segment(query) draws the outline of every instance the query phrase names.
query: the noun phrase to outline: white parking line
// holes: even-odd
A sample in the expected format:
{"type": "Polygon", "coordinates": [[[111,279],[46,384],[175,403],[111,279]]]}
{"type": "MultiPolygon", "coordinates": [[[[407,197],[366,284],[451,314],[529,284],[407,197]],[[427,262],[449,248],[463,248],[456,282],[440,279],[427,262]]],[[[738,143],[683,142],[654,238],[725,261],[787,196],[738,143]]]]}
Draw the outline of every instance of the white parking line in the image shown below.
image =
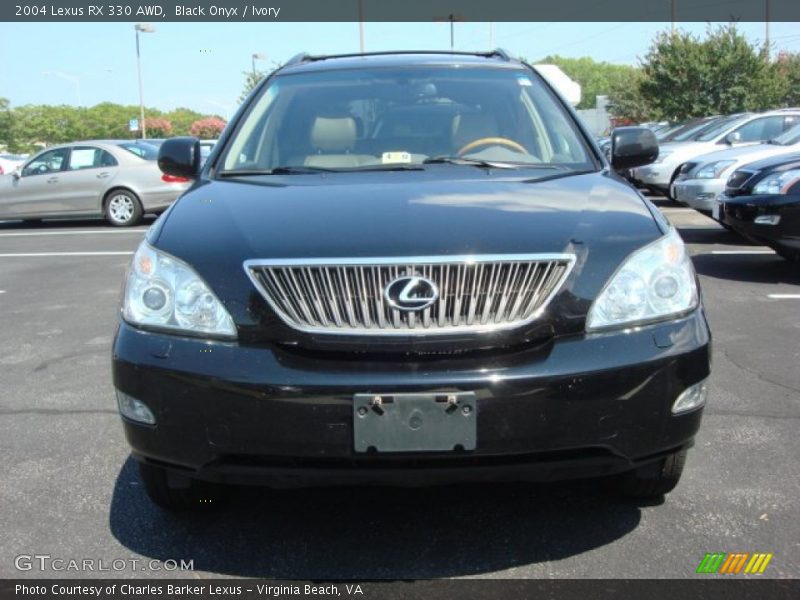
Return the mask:
{"type": "Polygon", "coordinates": [[[769,293],[768,298],[775,299],[800,299],[800,294],[770,294],[769,293]]]}
{"type": "Polygon", "coordinates": [[[0,258],[29,257],[47,257],[70,256],[114,256],[133,255],[134,251],[112,251],[108,252],[60,252],[38,253],[10,253],[0,254],[0,258]]]}
{"type": "Polygon", "coordinates": [[[140,228],[134,229],[98,230],[90,230],[48,231],[39,232],[35,231],[15,232],[10,232],[0,233],[0,237],[44,236],[65,235],[81,235],[104,234],[124,234],[145,233],[148,228],[140,228]]]}
{"type": "Polygon", "coordinates": [[[763,255],[776,254],[771,250],[729,250],[731,251],[723,250],[716,250],[710,252],[710,254],[719,255],[763,255]]]}

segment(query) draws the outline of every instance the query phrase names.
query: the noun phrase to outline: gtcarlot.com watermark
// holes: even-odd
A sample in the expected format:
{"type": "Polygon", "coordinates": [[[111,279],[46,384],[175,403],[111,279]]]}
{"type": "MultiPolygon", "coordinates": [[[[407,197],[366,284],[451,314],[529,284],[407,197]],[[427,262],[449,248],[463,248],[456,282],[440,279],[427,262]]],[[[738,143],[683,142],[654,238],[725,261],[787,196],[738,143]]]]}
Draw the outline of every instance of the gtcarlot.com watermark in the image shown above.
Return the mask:
{"type": "Polygon", "coordinates": [[[60,572],[131,572],[154,571],[190,571],[194,570],[193,560],[175,559],[167,559],[163,560],[153,559],[123,558],[110,559],[104,558],[68,558],[52,556],[48,554],[20,554],[15,557],[14,566],[19,571],[60,572]]]}

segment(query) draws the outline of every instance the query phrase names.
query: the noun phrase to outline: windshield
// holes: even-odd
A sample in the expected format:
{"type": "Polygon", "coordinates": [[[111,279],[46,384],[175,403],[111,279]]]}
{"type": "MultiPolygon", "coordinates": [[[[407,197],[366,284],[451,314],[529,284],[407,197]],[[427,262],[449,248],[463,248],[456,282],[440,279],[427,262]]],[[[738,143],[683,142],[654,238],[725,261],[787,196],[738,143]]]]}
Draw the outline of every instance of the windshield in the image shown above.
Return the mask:
{"type": "Polygon", "coordinates": [[[586,170],[595,168],[592,156],[565,110],[532,72],[517,70],[428,66],[422,67],[327,71],[278,76],[260,96],[225,148],[223,172],[267,172],[294,167],[298,173],[314,169],[349,170],[411,167],[444,158],[464,158],[455,164],[500,163],[507,167],[532,167],[586,170]]]}
{"type": "Polygon", "coordinates": [[[712,141],[733,127],[743,122],[750,117],[738,115],[724,118],[714,124],[714,126],[695,138],[698,141],[712,141]]]}
{"type": "Polygon", "coordinates": [[[705,131],[716,126],[720,121],[719,117],[708,120],[703,120],[692,125],[688,124],[684,127],[687,128],[671,138],[670,141],[686,141],[694,138],[705,131]]]}
{"type": "Polygon", "coordinates": [[[135,142],[119,144],[120,147],[130,152],[143,159],[153,161],[157,160],[159,151],[158,148],[147,143],[135,142]]]}
{"type": "Polygon", "coordinates": [[[772,140],[773,144],[786,145],[792,145],[800,143],[800,123],[799,123],[772,140]]]}

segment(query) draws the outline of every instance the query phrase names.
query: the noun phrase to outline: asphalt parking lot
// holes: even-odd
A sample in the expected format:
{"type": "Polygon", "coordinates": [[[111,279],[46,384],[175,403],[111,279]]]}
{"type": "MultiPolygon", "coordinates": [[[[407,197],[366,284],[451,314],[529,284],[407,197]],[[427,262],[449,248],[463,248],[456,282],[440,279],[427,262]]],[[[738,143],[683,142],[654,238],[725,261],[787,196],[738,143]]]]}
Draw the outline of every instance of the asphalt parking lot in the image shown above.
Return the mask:
{"type": "Polygon", "coordinates": [[[418,578],[459,576],[556,578],[591,577],[692,577],[705,552],[774,552],[764,577],[800,577],[800,481],[798,421],[800,410],[800,269],[762,247],[752,246],[692,210],[656,200],[688,244],[700,277],[714,337],[714,359],[709,405],[681,484],[664,502],[646,505],[622,502],[602,492],[596,482],[543,485],[460,486],[438,489],[345,489],[275,492],[253,488],[237,490],[229,504],[215,511],[171,517],[150,504],[142,491],[118,421],[110,376],[110,352],[122,274],[146,228],[117,230],[98,222],[49,222],[34,228],[17,223],[0,223],[0,503],[0,577],[83,576],[91,573],[16,571],[13,557],[22,554],[46,554],[67,559],[193,559],[194,572],[122,571],[97,575],[131,577],[207,577],[220,575],[312,579],[418,578]]]}

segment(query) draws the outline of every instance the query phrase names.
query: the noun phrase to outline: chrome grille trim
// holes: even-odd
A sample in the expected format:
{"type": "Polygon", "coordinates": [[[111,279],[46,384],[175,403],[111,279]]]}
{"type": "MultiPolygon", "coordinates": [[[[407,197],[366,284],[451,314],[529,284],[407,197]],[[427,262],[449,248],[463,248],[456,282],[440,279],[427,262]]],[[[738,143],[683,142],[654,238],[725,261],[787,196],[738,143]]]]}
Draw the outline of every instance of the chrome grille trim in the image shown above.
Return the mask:
{"type": "Polygon", "coordinates": [[[487,255],[298,259],[254,259],[243,262],[244,270],[256,288],[279,317],[292,328],[309,333],[334,335],[387,336],[442,335],[460,333],[480,333],[522,327],[538,318],[566,280],[575,264],[575,256],[571,254],[511,254],[507,255],[487,255]],[[405,312],[392,308],[385,302],[383,290],[388,283],[399,277],[414,274],[432,279],[440,289],[439,299],[431,306],[417,312],[405,312]]]}

